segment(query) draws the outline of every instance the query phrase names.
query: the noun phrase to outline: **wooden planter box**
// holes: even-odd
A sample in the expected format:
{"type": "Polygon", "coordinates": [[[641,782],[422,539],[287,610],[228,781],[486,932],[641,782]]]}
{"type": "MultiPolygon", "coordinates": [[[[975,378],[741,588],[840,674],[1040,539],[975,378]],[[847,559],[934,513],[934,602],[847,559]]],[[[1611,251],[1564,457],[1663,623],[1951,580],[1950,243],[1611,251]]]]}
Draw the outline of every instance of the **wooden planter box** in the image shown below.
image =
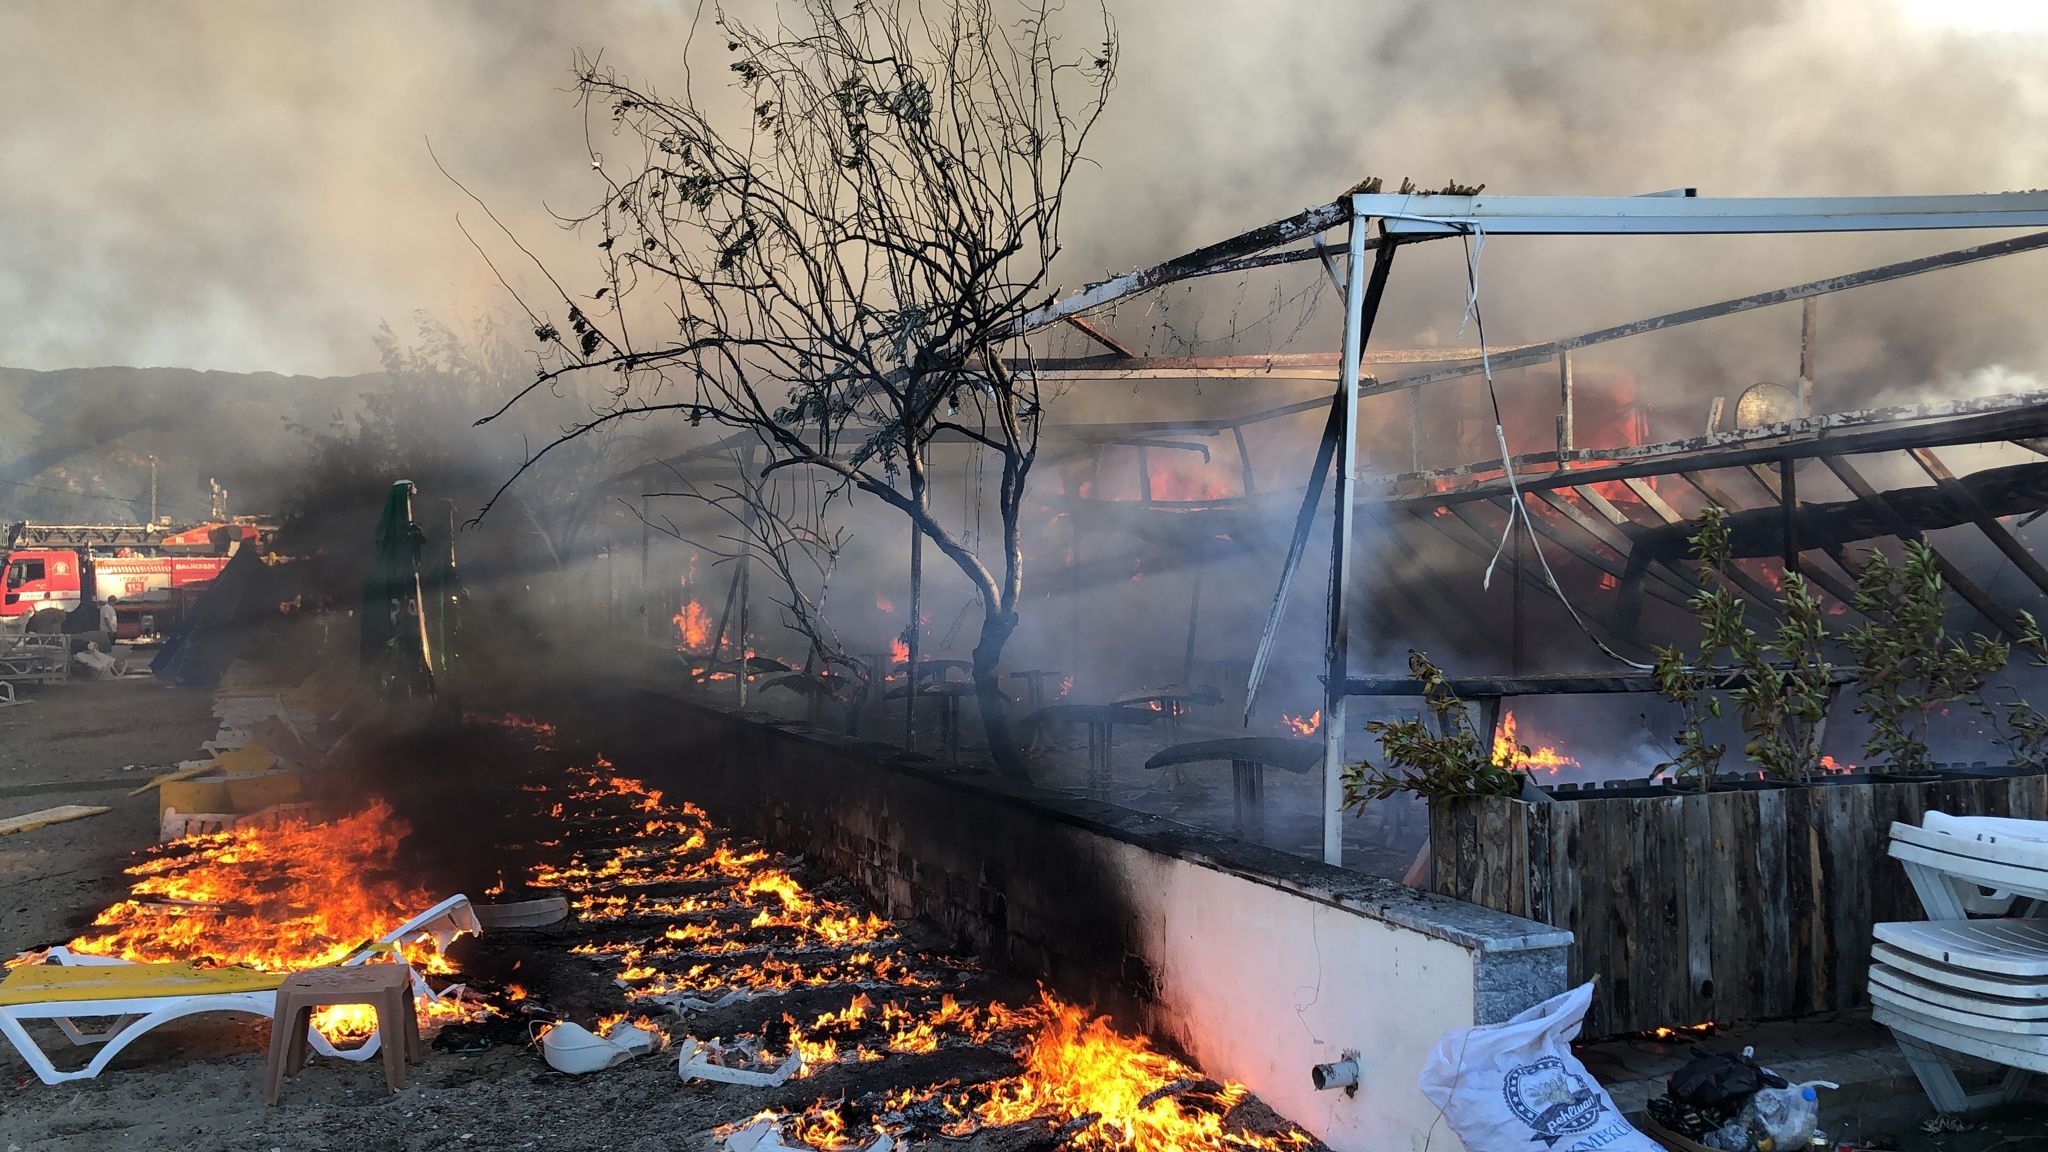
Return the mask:
{"type": "Polygon", "coordinates": [[[1913,783],[1861,782],[1632,798],[1567,798],[1543,805],[1491,797],[1432,802],[1430,816],[1434,891],[1571,930],[1571,982],[1598,978],[1585,1035],[1596,1037],[1691,1025],[1789,1017],[1863,1005],[1873,923],[1923,918],[1922,910],[1900,866],[1886,854],[1891,823],[1918,823],[1925,812],[2048,818],[2048,777],[2035,775],[1913,783]]]}

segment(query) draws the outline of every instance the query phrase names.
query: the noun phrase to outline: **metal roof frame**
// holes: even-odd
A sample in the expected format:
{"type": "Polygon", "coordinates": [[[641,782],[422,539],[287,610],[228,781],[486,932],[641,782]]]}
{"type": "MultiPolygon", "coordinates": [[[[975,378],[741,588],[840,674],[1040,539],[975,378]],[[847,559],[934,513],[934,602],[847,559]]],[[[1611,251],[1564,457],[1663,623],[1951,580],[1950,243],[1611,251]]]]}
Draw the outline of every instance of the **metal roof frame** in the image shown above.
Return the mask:
{"type": "MultiPolygon", "coordinates": [[[[1248,715],[1320,491],[1322,462],[1334,454],[1332,548],[1326,627],[1323,793],[1325,863],[1341,865],[1345,712],[1352,682],[1349,666],[1349,616],[1360,357],[1373,325],[1395,251],[1404,243],[1462,235],[1713,235],[2048,227],[2048,193],[2038,191],[1954,196],[1709,198],[1665,195],[1612,197],[1397,194],[1362,193],[1350,195],[1345,339],[1330,420],[1297,524],[1297,531],[1261,641],[1248,691],[1248,715]],[[1367,284],[1364,252],[1377,249],[1371,284],[1367,284]],[[1377,220],[1378,236],[1366,235],[1377,220]]],[[[1105,284],[1091,294],[1100,303],[1105,284]]],[[[1239,248],[1229,259],[1251,254],[1239,248]]]]}
{"type": "Polygon", "coordinates": [[[1566,196],[1383,194],[1353,195],[1352,217],[1381,219],[1386,234],[1397,238],[1482,233],[1497,235],[1600,235],[1771,234],[2048,226],[2048,192],[2032,191],[1966,195],[1839,197],[1566,196]]]}

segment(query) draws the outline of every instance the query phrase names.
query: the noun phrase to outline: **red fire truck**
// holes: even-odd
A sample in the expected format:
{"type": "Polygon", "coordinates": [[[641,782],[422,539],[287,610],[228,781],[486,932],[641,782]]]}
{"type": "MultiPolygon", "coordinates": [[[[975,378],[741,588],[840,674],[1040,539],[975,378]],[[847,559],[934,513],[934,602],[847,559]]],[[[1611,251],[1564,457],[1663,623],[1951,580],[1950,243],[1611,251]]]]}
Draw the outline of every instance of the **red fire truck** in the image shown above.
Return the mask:
{"type": "Polygon", "coordinates": [[[255,522],[239,520],[175,527],[171,525],[50,525],[21,522],[10,527],[6,544],[4,592],[0,592],[0,620],[27,616],[36,630],[59,630],[63,618],[84,605],[113,604],[118,620],[117,636],[128,638],[164,630],[216,578],[238,547],[256,542],[262,530],[255,522]]]}

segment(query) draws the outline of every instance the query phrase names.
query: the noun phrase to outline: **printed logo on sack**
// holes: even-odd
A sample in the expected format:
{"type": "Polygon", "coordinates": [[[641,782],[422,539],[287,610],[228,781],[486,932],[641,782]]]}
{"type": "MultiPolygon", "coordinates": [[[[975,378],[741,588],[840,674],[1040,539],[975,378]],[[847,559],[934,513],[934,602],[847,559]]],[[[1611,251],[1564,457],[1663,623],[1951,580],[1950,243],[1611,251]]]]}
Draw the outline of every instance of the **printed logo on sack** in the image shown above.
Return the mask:
{"type": "Polygon", "coordinates": [[[1551,1147],[1566,1137],[1585,1132],[1597,1125],[1604,1109],[1596,1093],[1581,1075],[1568,1069],[1559,1057],[1547,1056],[1532,1063],[1516,1067],[1505,1075],[1503,1086],[1505,1101],[1510,1110],[1533,1131],[1532,1141],[1551,1147]]]}

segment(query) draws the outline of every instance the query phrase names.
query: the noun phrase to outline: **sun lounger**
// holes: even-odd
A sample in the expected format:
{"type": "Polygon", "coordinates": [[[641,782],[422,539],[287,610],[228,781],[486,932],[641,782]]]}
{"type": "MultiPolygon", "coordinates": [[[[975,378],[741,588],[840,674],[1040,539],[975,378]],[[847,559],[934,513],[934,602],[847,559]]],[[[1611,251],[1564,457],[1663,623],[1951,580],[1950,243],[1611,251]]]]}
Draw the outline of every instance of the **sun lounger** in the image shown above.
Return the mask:
{"type": "Polygon", "coordinates": [[[60,683],[69,677],[69,637],[26,633],[17,633],[0,636],[0,681],[34,684],[43,683],[60,683]]]}
{"type": "Polygon", "coordinates": [[[1902,863],[1930,919],[1925,922],[1876,924],[1869,983],[1874,1019],[1890,1028],[1930,1099],[1941,1112],[1961,1112],[2016,1100],[2035,1073],[2048,1073],[2048,920],[2010,914],[2048,906],[2048,822],[1929,813],[1921,827],[1894,823],[1889,853],[1902,863]],[[1957,1076],[1959,1056],[1993,1062],[2008,1071],[1989,1091],[1966,1093],[1957,1076]]]}
{"type": "Polygon", "coordinates": [[[1900,861],[1931,920],[1960,920],[1972,915],[2007,915],[2014,911],[2019,900],[2048,901],[2048,830],[2048,823],[1984,818],[1957,818],[1929,812],[1925,827],[1893,823],[1889,854],[1900,861]],[[2015,835],[2011,825],[2025,826],[2015,835]]]}
{"type": "Polygon", "coordinates": [[[285,975],[240,968],[200,969],[189,963],[135,964],[116,962],[109,964],[62,964],[24,965],[11,970],[0,984],[0,1030],[46,1085],[96,1076],[130,1043],[158,1025],[185,1016],[210,1012],[238,1012],[268,1017],[275,1007],[276,988],[285,975]],[[82,1069],[60,1073],[21,1022],[36,1019],[52,1019],[74,1045],[104,1045],[82,1069]],[[78,1019],[113,1019],[98,1031],[80,1028],[78,1019]]]}
{"type": "MultiPolygon", "coordinates": [[[[0,983],[0,1030],[47,1085],[97,1076],[115,1055],[146,1032],[170,1020],[207,1012],[239,1012],[269,1017],[274,1014],[277,987],[286,974],[242,968],[198,968],[187,962],[140,964],[116,958],[81,954],[60,946],[45,951],[41,963],[17,966],[0,983]],[[22,1020],[51,1019],[74,1045],[105,1044],[84,1068],[60,1073],[22,1025],[22,1020]],[[112,1020],[94,1031],[78,1027],[78,1019],[112,1020]]],[[[455,895],[412,918],[342,960],[342,967],[364,963],[401,945],[432,938],[441,950],[463,933],[480,933],[481,928],[466,896],[455,895]]],[[[371,1059],[381,1047],[378,1034],[351,1048],[338,1048],[316,1030],[309,1029],[308,1042],[321,1055],[355,1061],[371,1059]]],[[[435,999],[460,994],[458,986],[435,993],[416,970],[411,975],[415,995],[435,999]]]]}
{"type": "Polygon", "coordinates": [[[1869,985],[1874,1019],[1890,1028],[1932,1102],[1942,1112],[1959,1112],[2011,1102],[2023,1092],[2034,1073],[2048,1072],[2048,921],[2000,919],[1961,922],[1878,924],[1869,985]],[[1998,1063],[2009,1070],[1991,1090],[1972,1094],[1962,1088],[1953,1058],[1957,1054],[1998,1063]]]}

